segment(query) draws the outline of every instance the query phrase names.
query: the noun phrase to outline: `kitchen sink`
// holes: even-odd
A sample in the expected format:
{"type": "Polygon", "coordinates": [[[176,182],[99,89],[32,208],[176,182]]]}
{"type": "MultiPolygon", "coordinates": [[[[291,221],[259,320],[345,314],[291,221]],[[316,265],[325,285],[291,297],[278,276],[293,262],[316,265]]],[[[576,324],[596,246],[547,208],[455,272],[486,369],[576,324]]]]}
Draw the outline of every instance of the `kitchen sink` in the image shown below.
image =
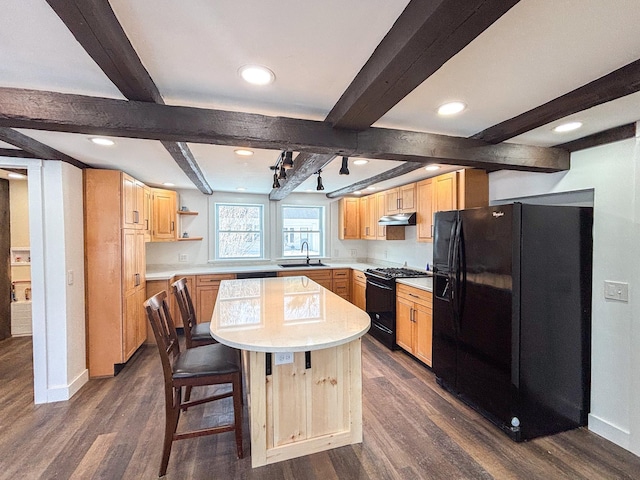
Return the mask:
{"type": "Polygon", "coordinates": [[[329,265],[327,265],[319,262],[315,263],[311,263],[307,264],[305,261],[305,263],[283,264],[279,264],[278,266],[285,268],[296,268],[313,267],[324,267],[329,265]]]}

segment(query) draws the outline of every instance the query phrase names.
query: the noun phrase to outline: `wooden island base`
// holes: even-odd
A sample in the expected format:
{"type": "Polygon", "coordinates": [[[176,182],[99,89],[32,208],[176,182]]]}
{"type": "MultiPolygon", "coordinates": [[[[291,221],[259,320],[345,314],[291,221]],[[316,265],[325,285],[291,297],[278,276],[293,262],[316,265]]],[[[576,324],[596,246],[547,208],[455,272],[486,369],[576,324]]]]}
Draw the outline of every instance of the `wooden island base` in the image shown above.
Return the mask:
{"type": "Polygon", "coordinates": [[[275,365],[275,353],[271,354],[271,371],[267,373],[266,356],[264,352],[247,351],[245,356],[249,391],[247,395],[250,418],[252,467],[257,467],[338,447],[362,442],[362,388],[361,365],[361,338],[333,347],[307,352],[294,352],[294,363],[275,365]],[[310,354],[310,368],[305,362],[310,354]]]}

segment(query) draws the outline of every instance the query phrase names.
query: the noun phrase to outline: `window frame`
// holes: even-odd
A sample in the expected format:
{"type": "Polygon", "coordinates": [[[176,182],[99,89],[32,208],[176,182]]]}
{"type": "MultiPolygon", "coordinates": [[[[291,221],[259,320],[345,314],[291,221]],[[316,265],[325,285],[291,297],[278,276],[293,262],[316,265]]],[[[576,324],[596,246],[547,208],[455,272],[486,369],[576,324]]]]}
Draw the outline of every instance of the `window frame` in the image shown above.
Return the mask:
{"type": "MultiPolygon", "coordinates": [[[[266,241],[268,234],[264,229],[267,224],[266,213],[266,208],[263,202],[242,201],[234,200],[226,200],[220,199],[218,200],[213,200],[212,217],[213,215],[212,244],[212,261],[219,262],[257,261],[266,259],[267,246],[266,241]],[[260,212],[260,229],[257,231],[252,230],[249,232],[259,234],[260,238],[260,249],[259,256],[239,257],[219,257],[220,233],[218,211],[218,206],[258,207],[260,212]]],[[[221,233],[238,232],[248,232],[244,230],[226,230],[221,233]]]]}

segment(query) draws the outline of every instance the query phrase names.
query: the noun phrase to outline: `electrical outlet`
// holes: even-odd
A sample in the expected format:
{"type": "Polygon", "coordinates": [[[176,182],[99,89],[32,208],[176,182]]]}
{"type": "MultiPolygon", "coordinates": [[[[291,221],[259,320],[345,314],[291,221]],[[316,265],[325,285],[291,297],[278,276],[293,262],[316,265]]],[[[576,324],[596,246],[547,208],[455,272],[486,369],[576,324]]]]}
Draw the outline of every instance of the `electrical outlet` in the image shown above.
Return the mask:
{"type": "Polygon", "coordinates": [[[604,295],[605,299],[618,300],[616,301],[629,302],[629,283],[610,281],[604,281],[604,295]]]}
{"type": "Polygon", "coordinates": [[[384,250],[384,258],[386,259],[388,256],[388,251],[386,250],[384,250]]]}
{"type": "Polygon", "coordinates": [[[279,365],[293,363],[293,360],[294,356],[293,352],[276,352],[275,355],[275,359],[274,361],[275,365],[279,365]]]}
{"type": "Polygon", "coordinates": [[[357,257],[357,249],[351,249],[350,252],[351,257],[357,257]]]}
{"type": "Polygon", "coordinates": [[[188,262],[188,254],[179,254],[179,262],[188,262]]]}

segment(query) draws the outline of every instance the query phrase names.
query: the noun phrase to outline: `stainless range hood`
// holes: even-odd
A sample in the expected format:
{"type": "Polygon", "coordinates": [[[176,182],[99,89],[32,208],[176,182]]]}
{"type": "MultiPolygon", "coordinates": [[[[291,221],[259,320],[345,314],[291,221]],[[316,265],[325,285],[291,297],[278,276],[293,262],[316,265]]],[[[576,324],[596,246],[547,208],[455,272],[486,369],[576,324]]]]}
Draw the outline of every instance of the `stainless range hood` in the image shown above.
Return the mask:
{"type": "Polygon", "coordinates": [[[378,222],[379,225],[390,226],[399,226],[416,225],[416,213],[414,212],[412,213],[402,213],[391,215],[387,215],[380,218],[378,222]]]}

